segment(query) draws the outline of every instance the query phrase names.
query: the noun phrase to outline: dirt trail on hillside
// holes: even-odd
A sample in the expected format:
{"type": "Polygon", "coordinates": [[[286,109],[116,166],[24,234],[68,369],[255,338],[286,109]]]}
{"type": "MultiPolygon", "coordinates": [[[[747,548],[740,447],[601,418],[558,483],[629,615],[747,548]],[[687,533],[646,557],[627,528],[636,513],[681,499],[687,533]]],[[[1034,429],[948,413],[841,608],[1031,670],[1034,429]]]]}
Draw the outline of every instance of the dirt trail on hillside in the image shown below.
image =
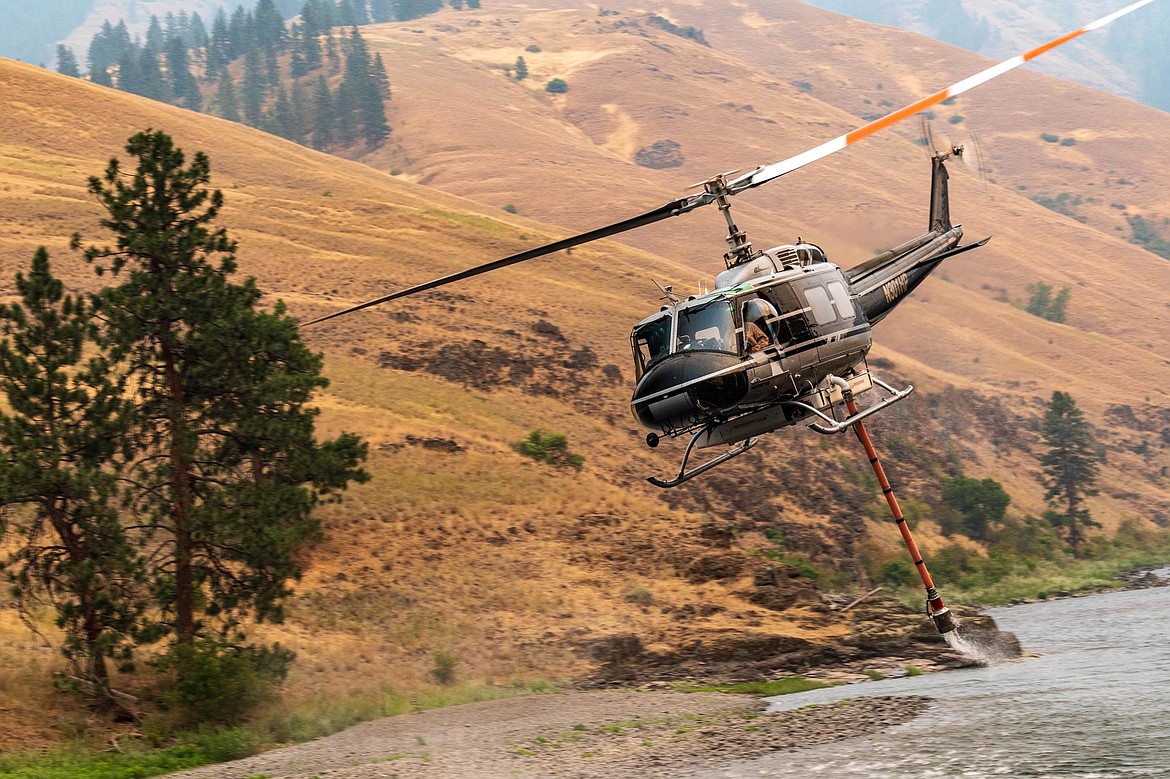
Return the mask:
{"type": "Polygon", "coordinates": [[[531,697],[474,704],[373,721],[313,742],[276,750],[247,759],[172,775],[192,779],[244,779],[261,776],[271,779],[504,779],[674,779],[699,770],[770,752],[790,750],[874,732],[911,719],[929,704],[927,698],[865,698],[789,712],[766,714],[761,700],[718,693],[630,692],[593,692],[531,697]]]}

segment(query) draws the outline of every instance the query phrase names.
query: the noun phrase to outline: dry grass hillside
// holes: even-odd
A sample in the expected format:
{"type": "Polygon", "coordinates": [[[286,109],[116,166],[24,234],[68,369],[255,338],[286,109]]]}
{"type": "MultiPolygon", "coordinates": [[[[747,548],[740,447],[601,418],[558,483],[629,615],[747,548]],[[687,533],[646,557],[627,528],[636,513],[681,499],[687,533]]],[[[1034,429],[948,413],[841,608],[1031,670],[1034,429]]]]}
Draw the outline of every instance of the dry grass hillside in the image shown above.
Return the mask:
{"type": "MultiPolygon", "coordinates": [[[[824,586],[852,586],[861,556],[897,555],[852,441],[788,430],[712,476],[665,495],[641,479],[673,468],[678,446],[649,451],[629,414],[628,327],[657,305],[652,278],[685,289],[715,270],[724,230],[715,211],[657,225],[630,237],[632,248],[606,242],[305,331],[308,342],[326,352],[332,387],[321,397],[323,433],[355,429],[370,440],[372,481],[326,514],[327,538],[312,554],[287,626],[265,630],[301,655],[288,689],[299,699],[426,681],[435,649],[458,652],[464,678],[568,678],[594,669],[606,638],[632,633],[664,660],[712,662],[737,652],[791,650],[842,636],[844,624],[823,612],[807,578],[786,578],[797,569],[750,555],[780,529],[786,550],[822,568],[824,586]],[[521,458],[511,447],[533,428],[564,432],[586,460],[583,472],[559,471],[521,458]]],[[[362,164],[325,156],[246,128],[0,60],[0,295],[41,243],[52,250],[56,271],[75,288],[93,288],[95,278],[66,245],[75,229],[95,239],[98,209],[83,187],[136,129],[166,129],[187,151],[206,150],[228,202],[221,219],[241,243],[240,268],[305,318],[656,205],[710,174],[780,159],[855,126],[860,107],[845,100],[879,79],[896,106],[983,65],[978,56],[867,24],[820,31],[827,14],[795,3],[762,1],[730,17],[693,4],[669,4],[657,13],[705,29],[711,48],[647,25],[639,13],[509,5],[363,30],[391,73],[393,141],[362,164]],[[681,167],[653,170],[637,165],[638,151],[664,139],[679,143],[681,167]],[[532,73],[524,83],[507,79],[502,69],[523,54],[532,73]],[[564,97],[543,92],[552,76],[570,83],[564,97]]],[[[1035,205],[1020,193],[956,172],[954,209],[972,237],[995,233],[991,246],[954,262],[877,330],[883,371],[922,390],[874,425],[898,483],[925,504],[938,497],[937,476],[962,471],[1003,481],[1018,512],[1041,512],[1035,421],[1052,389],[1068,389],[1099,423],[1110,451],[1103,491],[1091,507],[1106,524],[1170,515],[1163,430],[1170,373],[1165,290],[1170,264],[1112,235],[1035,205]],[[1048,324],[1006,303],[1036,279],[1074,287],[1068,325],[1048,324]]],[[[739,199],[740,220],[759,245],[809,236],[847,266],[923,228],[928,181],[922,150],[889,134],[739,199]]],[[[77,715],[35,682],[54,662],[8,614],[0,627],[5,746],[52,741],[77,715]]],[[[1082,90],[1063,106],[1063,120],[1096,133],[1120,132],[1131,104],[1082,90]]],[[[1023,72],[975,94],[998,107],[1038,112],[1061,83],[1023,72]]],[[[1153,138],[1162,114],[1135,107],[1132,120],[1153,138]]],[[[928,552],[944,542],[926,510],[919,529],[928,552]]],[[[1137,166],[1118,145],[1116,169],[1137,179],[1137,166]]],[[[1145,209],[1160,214],[1153,183],[1145,209]]]]}

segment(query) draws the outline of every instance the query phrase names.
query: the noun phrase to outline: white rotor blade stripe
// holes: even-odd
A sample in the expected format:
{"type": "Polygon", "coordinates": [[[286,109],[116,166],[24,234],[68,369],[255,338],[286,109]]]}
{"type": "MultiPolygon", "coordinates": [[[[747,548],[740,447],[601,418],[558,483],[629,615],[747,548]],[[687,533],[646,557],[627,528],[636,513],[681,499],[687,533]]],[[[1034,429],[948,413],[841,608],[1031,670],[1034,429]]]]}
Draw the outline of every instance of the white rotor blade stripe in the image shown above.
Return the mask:
{"type": "Polygon", "coordinates": [[[765,166],[734,181],[729,186],[734,190],[753,187],[812,163],[897,123],[917,113],[974,88],[1088,32],[1099,29],[1155,0],[1140,0],[1116,12],[1027,52],[1002,62],[936,93],[801,154],[780,162],[765,166]]]}

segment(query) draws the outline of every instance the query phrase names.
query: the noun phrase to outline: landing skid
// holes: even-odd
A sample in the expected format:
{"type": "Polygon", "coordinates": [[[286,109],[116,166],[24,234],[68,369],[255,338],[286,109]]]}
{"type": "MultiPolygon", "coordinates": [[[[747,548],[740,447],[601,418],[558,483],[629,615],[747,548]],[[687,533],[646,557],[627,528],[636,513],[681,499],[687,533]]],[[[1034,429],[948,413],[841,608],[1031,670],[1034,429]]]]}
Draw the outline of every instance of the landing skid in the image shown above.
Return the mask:
{"type": "MultiPolygon", "coordinates": [[[[873,384],[885,392],[887,396],[871,407],[863,411],[857,411],[856,406],[852,405],[846,418],[839,421],[811,405],[798,401],[783,401],[780,405],[795,407],[803,411],[814,415],[825,423],[813,423],[808,426],[816,432],[826,435],[831,435],[845,431],[857,423],[900,401],[913,392],[913,386],[909,385],[900,391],[871,375],[870,379],[873,384]]],[[[841,379],[843,387],[848,387],[841,379]]],[[[848,394],[852,398],[852,391],[848,394]]]]}
{"type": "Polygon", "coordinates": [[[826,435],[836,434],[852,428],[863,420],[906,398],[914,389],[912,384],[898,390],[867,372],[853,377],[853,384],[842,378],[829,376],[819,389],[802,396],[805,400],[781,401],[770,408],[742,415],[730,421],[706,424],[693,435],[684,452],[678,472],[673,479],[665,479],[654,476],[646,478],[648,482],[660,488],[675,487],[753,448],[758,441],[758,436],[812,415],[821,421],[808,425],[817,432],[826,435]],[[689,471],[687,465],[694,449],[735,442],[737,437],[741,442],[735,447],[689,471]],[[865,411],[859,411],[851,401],[855,393],[877,387],[886,396],[865,411]],[[844,403],[848,406],[845,418],[839,421],[833,415],[835,407],[844,403]]]}
{"type": "Polygon", "coordinates": [[[660,488],[671,488],[679,485],[747,451],[755,446],[758,441],[756,437],[749,438],[738,446],[712,459],[688,472],[686,468],[690,456],[698,440],[708,431],[705,427],[694,434],[685,451],[676,477],[668,480],[653,476],[647,478],[648,482],[660,488]]]}

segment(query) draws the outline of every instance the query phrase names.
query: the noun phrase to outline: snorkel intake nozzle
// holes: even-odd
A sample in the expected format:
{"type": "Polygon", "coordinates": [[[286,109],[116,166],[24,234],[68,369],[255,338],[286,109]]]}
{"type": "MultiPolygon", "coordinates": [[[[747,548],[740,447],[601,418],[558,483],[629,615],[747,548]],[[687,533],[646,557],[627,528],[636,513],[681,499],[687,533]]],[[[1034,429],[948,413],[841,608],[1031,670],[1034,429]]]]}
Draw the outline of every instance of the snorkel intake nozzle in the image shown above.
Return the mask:
{"type": "Polygon", "coordinates": [[[957,628],[952,612],[948,608],[944,607],[939,611],[932,611],[929,616],[933,621],[940,635],[944,635],[949,632],[955,631],[957,628]]]}
{"type": "Polygon", "coordinates": [[[953,613],[946,607],[937,591],[933,586],[927,588],[927,613],[941,636],[958,629],[953,613]]]}

